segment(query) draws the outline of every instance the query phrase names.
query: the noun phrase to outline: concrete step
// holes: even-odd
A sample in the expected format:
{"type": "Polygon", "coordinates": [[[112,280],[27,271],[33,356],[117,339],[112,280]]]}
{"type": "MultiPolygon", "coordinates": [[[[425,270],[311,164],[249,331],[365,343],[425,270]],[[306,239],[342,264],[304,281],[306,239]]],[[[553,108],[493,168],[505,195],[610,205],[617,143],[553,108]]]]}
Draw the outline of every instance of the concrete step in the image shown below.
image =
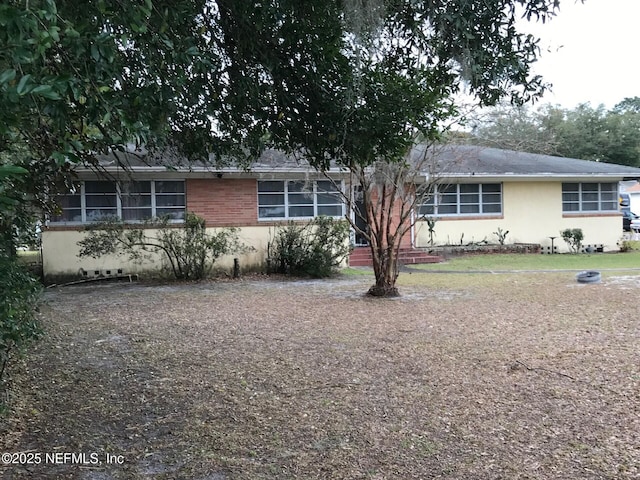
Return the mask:
{"type": "MultiPolygon", "coordinates": [[[[413,248],[400,248],[398,255],[398,261],[402,264],[406,265],[411,264],[438,263],[442,261],[442,258],[438,256],[430,254],[422,250],[413,248]]],[[[353,250],[349,258],[349,266],[371,266],[372,262],[371,253],[369,247],[358,247],[353,250]]]]}

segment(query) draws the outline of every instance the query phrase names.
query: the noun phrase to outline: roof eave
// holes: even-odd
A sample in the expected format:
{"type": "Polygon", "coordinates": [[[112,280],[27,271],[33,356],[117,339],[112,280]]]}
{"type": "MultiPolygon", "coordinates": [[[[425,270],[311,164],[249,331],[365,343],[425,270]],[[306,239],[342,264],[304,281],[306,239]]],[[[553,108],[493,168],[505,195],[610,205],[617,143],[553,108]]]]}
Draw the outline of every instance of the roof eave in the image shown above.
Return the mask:
{"type": "Polygon", "coordinates": [[[455,180],[469,180],[498,181],[502,182],[506,181],[523,182],[546,181],[553,181],[557,182],[564,181],[594,181],[598,180],[615,181],[620,181],[629,175],[621,173],[592,173],[588,174],[550,173],[525,174],[507,173],[497,174],[493,173],[444,173],[438,175],[438,179],[455,180]]]}

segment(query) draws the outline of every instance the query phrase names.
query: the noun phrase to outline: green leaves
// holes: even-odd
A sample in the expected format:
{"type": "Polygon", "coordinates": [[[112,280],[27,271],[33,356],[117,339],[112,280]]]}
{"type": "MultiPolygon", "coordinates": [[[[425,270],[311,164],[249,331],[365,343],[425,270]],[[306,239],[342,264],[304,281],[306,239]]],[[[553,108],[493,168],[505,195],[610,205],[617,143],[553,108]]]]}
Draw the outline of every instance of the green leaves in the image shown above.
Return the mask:
{"type": "Polygon", "coordinates": [[[22,96],[27,94],[33,88],[30,88],[31,79],[31,75],[27,73],[27,75],[22,76],[18,83],[16,89],[18,95],[22,96]]]}
{"type": "Polygon", "coordinates": [[[494,147],[606,162],[632,166],[640,166],[640,112],[634,109],[634,99],[627,99],[613,109],[608,111],[602,106],[594,108],[587,104],[580,105],[574,109],[567,109],[546,105],[536,111],[530,111],[523,107],[509,108],[500,108],[489,112],[488,120],[479,121],[474,131],[476,141],[494,147]]]}
{"type": "Polygon", "coordinates": [[[14,80],[16,76],[17,73],[15,69],[7,69],[0,73],[0,84],[6,84],[14,80]]]}
{"type": "Polygon", "coordinates": [[[20,352],[31,342],[41,336],[42,330],[35,316],[41,290],[39,283],[26,272],[23,267],[13,260],[4,255],[0,255],[0,382],[4,373],[9,360],[16,354],[20,352]]]}

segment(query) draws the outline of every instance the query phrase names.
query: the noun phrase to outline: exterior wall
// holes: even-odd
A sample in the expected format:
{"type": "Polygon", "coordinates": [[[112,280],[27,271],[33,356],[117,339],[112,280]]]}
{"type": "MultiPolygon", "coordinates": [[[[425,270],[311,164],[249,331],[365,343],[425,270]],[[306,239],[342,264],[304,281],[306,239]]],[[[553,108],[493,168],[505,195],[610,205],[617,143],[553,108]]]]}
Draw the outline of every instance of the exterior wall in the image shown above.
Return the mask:
{"type": "MultiPolygon", "coordinates": [[[[232,270],[234,257],[239,258],[241,270],[262,268],[266,260],[268,243],[274,236],[278,226],[285,225],[288,221],[259,221],[257,203],[257,179],[240,179],[210,178],[208,179],[186,179],[186,210],[197,214],[205,219],[208,231],[212,232],[221,227],[238,227],[240,240],[246,245],[253,247],[253,251],[243,254],[229,255],[218,259],[213,269],[232,270]]],[[[147,259],[138,263],[130,261],[127,255],[116,255],[104,256],[97,259],[78,257],[79,249],[77,242],[84,238],[83,225],[67,226],[54,224],[42,232],[43,258],[43,269],[46,282],[50,282],[80,278],[82,269],[92,276],[101,274],[106,276],[109,270],[113,276],[119,269],[124,274],[130,274],[156,271],[163,267],[169,267],[163,254],[149,254],[147,259]]],[[[150,229],[147,233],[151,237],[154,231],[150,229]]]]}
{"type": "MultiPolygon", "coordinates": [[[[586,214],[562,214],[562,182],[512,182],[503,184],[503,215],[484,217],[443,217],[435,225],[434,244],[458,244],[463,234],[462,243],[477,242],[485,239],[491,243],[497,243],[496,232],[498,228],[509,232],[505,243],[535,243],[544,246],[551,246],[550,236],[555,236],[554,244],[560,252],[569,251],[568,246],[560,237],[560,231],[569,228],[582,228],[584,235],[584,244],[602,244],[605,250],[618,250],[617,243],[622,235],[622,222],[620,213],[586,214]]],[[[429,232],[425,222],[418,222],[415,228],[417,247],[429,247],[429,232]]]]}
{"type": "MultiPolygon", "coordinates": [[[[94,272],[98,271],[105,276],[108,269],[114,274],[121,268],[123,274],[141,273],[158,270],[162,267],[169,267],[162,254],[150,254],[148,259],[140,263],[131,262],[127,255],[114,255],[104,256],[97,259],[88,257],[84,258],[78,258],[79,248],[76,243],[84,237],[84,232],[71,229],[47,230],[42,233],[43,257],[43,270],[45,274],[45,281],[50,283],[59,279],[67,280],[81,278],[81,269],[88,272],[90,276],[94,276],[94,272]]],[[[233,257],[239,258],[241,269],[258,269],[264,264],[266,257],[267,244],[274,233],[274,227],[264,226],[241,228],[239,234],[240,240],[245,244],[252,247],[256,250],[240,255],[230,255],[219,258],[213,269],[229,270],[233,269],[233,257]]],[[[154,230],[148,230],[147,234],[152,237],[154,230]]],[[[207,229],[213,233],[216,229],[207,229]]]]}
{"type": "Polygon", "coordinates": [[[258,224],[257,197],[257,181],[253,179],[233,179],[187,179],[186,184],[186,207],[188,212],[192,212],[204,218],[207,226],[241,226],[254,225],[258,224]]]}

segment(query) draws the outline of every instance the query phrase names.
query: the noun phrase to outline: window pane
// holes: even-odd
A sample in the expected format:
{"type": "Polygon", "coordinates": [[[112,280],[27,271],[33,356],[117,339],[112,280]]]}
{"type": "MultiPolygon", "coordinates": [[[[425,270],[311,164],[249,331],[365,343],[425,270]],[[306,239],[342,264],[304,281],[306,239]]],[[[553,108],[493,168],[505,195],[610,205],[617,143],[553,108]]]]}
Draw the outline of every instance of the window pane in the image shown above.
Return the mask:
{"type": "Polygon", "coordinates": [[[440,204],[451,204],[455,205],[457,202],[457,195],[449,194],[444,194],[440,199],[440,204]]]}
{"type": "Polygon", "coordinates": [[[284,205],[284,194],[259,194],[259,205],[266,205],[264,206],[273,205],[284,205]]]}
{"type": "Polygon", "coordinates": [[[461,205],[460,209],[460,213],[465,214],[475,213],[479,213],[479,205],[475,205],[471,204],[472,205],[461,205]]]}
{"type": "Polygon", "coordinates": [[[461,203],[465,204],[474,203],[479,203],[479,194],[462,194],[461,193],[460,198],[461,203]]]}
{"type": "Polygon", "coordinates": [[[598,210],[598,202],[583,202],[582,205],[582,210],[587,211],[594,211],[598,210]]]}
{"type": "Polygon", "coordinates": [[[578,202],[579,200],[579,193],[575,192],[577,193],[564,193],[562,194],[562,198],[564,202],[578,202]]]}
{"type": "Polygon", "coordinates": [[[603,202],[602,205],[602,210],[609,210],[614,211],[618,210],[618,207],[617,202],[613,201],[615,202],[603,202]]]}
{"type": "Polygon", "coordinates": [[[491,194],[484,194],[482,195],[482,199],[483,203],[501,203],[501,196],[502,195],[493,193],[491,194]]]}
{"type": "Polygon", "coordinates": [[[563,211],[568,212],[578,211],[579,209],[579,204],[575,203],[563,203],[563,211]]]}
{"type": "Polygon", "coordinates": [[[184,209],[172,208],[157,208],[156,211],[156,217],[168,217],[173,220],[183,220],[185,217],[185,213],[184,209]]]}
{"type": "Polygon", "coordinates": [[[342,207],[337,205],[335,206],[331,206],[328,205],[324,206],[319,206],[318,209],[318,215],[335,216],[343,216],[342,207]]]}
{"type": "Polygon", "coordinates": [[[314,213],[313,205],[308,207],[304,206],[302,207],[290,207],[289,210],[289,217],[313,217],[314,213]]]}
{"type": "Polygon", "coordinates": [[[483,193],[500,193],[501,191],[501,184],[484,184],[483,183],[482,188],[483,193]]]}
{"type": "Polygon", "coordinates": [[[185,193],[185,185],[183,181],[155,181],[155,193],[185,193]]]}
{"type": "Polygon", "coordinates": [[[479,192],[479,185],[477,184],[461,184],[460,187],[460,193],[475,193],[479,192]]]}
{"type": "Polygon", "coordinates": [[[92,193],[116,193],[116,185],[114,182],[102,181],[86,181],[85,184],[85,193],[89,194],[92,193]]]}
{"type": "Polygon", "coordinates": [[[111,207],[115,208],[117,206],[117,202],[116,195],[86,195],[86,207],[111,207]]]}
{"type": "Polygon", "coordinates": [[[114,209],[102,208],[104,209],[88,209],[86,213],[87,221],[92,222],[103,220],[110,218],[117,218],[117,211],[114,207],[114,209]]]}
{"type": "Polygon", "coordinates": [[[276,207],[259,207],[259,218],[285,218],[285,210],[284,206],[278,206],[276,207]]]}
{"type": "MultiPolygon", "coordinates": [[[[292,181],[288,182],[288,192],[298,193],[300,192],[304,192],[305,190],[305,182],[290,182],[292,181]]],[[[306,189],[308,193],[312,193],[310,188],[306,189]]]]}
{"type": "Polygon", "coordinates": [[[579,184],[577,183],[563,183],[562,186],[562,191],[565,192],[578,192],[579,190],[579,184]]]}
{"type": "Polygon", "coordinates": [[[583,183],[582,186],[582,191],[585,192],[598,192],[599,188],[598,184],[596,183],[583,183]]]}
{"type": "Polygon", "coordinates": [[[122,196],[121,200],[123,208],[130,207],[151,207],[151,195],[132,195],[130,196],[122,196]]]}
{"type": "Polygon", "coordinates": [[[71,208],[81,208],[81,195],[65,195],[57,198],[57,202],[60,207],[64,209],[71,208]]]}
{"type": "Polygon", "coordinates": [[[125,182],[121,183],[120,188],[121,194],[125,195],[132,194],[137,194],[144,193],[151,194],[151,181],[133,181],[131,182],[125,182]]]}
{"type": "Polygon", "coordinates": [[[455,205],[440,205],[438,208],[438,214],[445,215],[450,214],[454,214],[458,213],[457,210],[457,206],[455,205]]]}
{"type": "Polygon", "coordinates": [[[339,194],[335,193],[334,194],[330,193],[322,193],[317,195],[317,200],[318,204],[341,204],[342,202],[340,197],[339,194]]]}
{"type": "Polygon", "coordinates": [[[151,208],[142,208],[140,209],[123,209],[122,214],[122,219],[126,221],[129,220],[141,220],[150,219],[152,216],[152,212],[151,208]]]}
{"type": "Polygon", "coordinates": [[[598,200],[598,193],[584,193],[583,191],[583,195],[582,198],[583,202],[597,202],[598,200]]]}
{"type": "Polygon", "coordinates": [[[615,201],[617,198],[617,192],[606,192],[606,191],[601,194],[601,200],[604,201],[615,201]]]}
{"type": "Polygon", "coordinates": [[[318,181],[317,184],[317,190],[319,193],[330,192],[338,192],[338,189],[336,185],[335,185],[330,181],[318,181]]]}
{"type": "Polygon", "coordinates": [[[284,192],[284,181],[258,181],[258,192],[284,192]]]}
{"type": "Polygon", "coordinates": [[[501,204],[484,204],[483,207],[483,213],[501,213],[501,204]]]}
{"type": "Polygon", "coordinates": [[[434,215],[434,206],[432,205],[424,204],[420,207],[419,212],[420,215],[425,215],[429,216],[434,215]]]}
{"type": "Polygon", "coordinates": [[[82,216],[81,209],[66,209],[59,215],[52,217],[52,222],[82,222],[82,216]]]}
{"type": "Polygon", "coordinates": [[[156,195],[156,205],[160,207],[175,206],[184,206],[185,202],[184,201],[184,195],[180,194],[173,195],[156,195]]]}
{"type": "Polygon", "coordinates": [[[289,204],[294,205],[306,205],[308,204],[313,205],[313,195],[308,194],[304,193],[289,193],[288,198],[289,204]]]}

